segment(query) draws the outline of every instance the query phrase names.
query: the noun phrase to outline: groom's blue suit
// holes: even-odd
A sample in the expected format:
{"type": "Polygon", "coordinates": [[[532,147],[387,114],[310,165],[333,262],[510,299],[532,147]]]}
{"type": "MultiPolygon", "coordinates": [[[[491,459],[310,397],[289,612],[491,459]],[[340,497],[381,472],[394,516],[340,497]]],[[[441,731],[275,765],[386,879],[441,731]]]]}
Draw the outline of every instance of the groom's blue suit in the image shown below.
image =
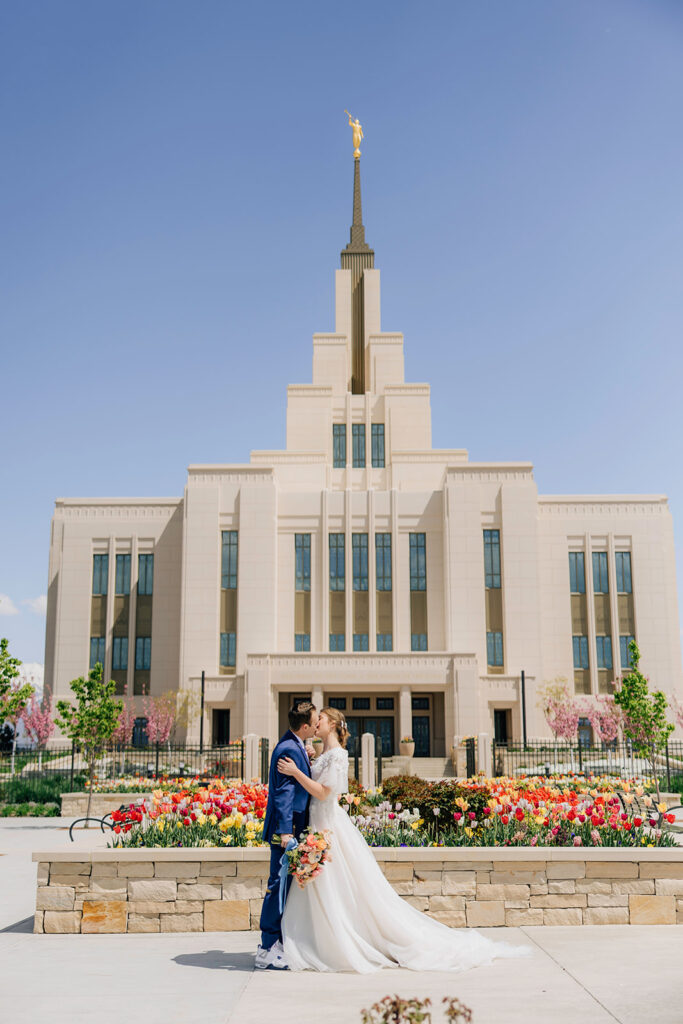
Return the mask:
{"type": "MultiPolygon", "coordinates": [[[[310,777],[310,763],[302,745],[292,731],[288,730],[274,748],[270,763],[268,800],[264,822],[263,839],[271,844],[270,868],[267,891],[264,899],[260,921],[263,948],[268,949],[277,941],[282,939],[281,926],[281,914],[279,908],[279,879],[280,861],[284,851],[279,843],[272,844],[272,835],[292,834],[297,838],[308,825],[309,793],[292,777],[277,772],[277,761],[283,757],[290,757],[302,771],[310,777]]],[[[291,875],[287,884],[291,884],[291,875]]]]}

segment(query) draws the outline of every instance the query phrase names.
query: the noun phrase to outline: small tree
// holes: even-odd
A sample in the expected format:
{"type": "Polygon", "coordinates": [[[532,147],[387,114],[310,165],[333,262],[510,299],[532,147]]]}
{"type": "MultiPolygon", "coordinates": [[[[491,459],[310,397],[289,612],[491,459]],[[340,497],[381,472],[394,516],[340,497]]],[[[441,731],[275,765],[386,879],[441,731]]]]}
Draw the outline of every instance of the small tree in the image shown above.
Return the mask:
{"type": "MultiPolygon", "coordinates": [[[[89,779],[89,790],[86,817],[89,817],[97,762],[104,752],[117,728],[123,706],[123,702],[114,698],[115,680],[104,684],[102,664],[98,662],[86,678],[80,677],[72,681],[70,686],[75,698],[75,705],[64,699],[58,701],[56,724],[73,742],[79,746],[87,767],[89,779]]],[[[85,828],[89,827],[86,819],[85,828]]]]}
{"type": "Polygon", "coordinates": [[[34,688],[30,683],[21,681],[20,667],[22,662],[9,654],[9,640],[3,637],[0,641],[0,723],[8,722],[13,730],[11,765],[11,774],[14,774],[17,733],[17,726],[30,699],[34,693],[34,688]]]}
{"type": "Polygon", "coordinates": [[[616,705],[614,696],[603,696],[596,697],[596,703],[587,705],[585,711],[595,732],[600,740],[607,744],[612,743],[618,736],[623,720],[623,715],[620,708],[616,705]]]}
{"type": "Polygon", "coordinates": [[[657,771],[659,754],[666,746],[669,737],[675,726],[667,721],[666,714],[668,704],[665,694],[660,691],[649,692],[648,679],[639,671],[640,651],[635,641],[630,641],[629,646],[631,668],[615,684],[616,688],[614,700],[624,715],[624,734],[632,743],[636,753],[647,761],[656,786],[657,803],[661,803],[661,798],[657,771]]]}
{"type": "Polygon", "coordinates": [[[42,767],[42,753],[55,728],[52,711],[52,695],[48,689],[43,698],[42,705],[36,700],[34,695],[31,699],[30,704],[25,708],[22,717],[28,735],[37,744],[39,751],[39,771],[42,767]]]}
{"type": "Polygon", "coordinates": [[[566,679],[558,676],[554,681],[546,683],[539,693],[539,702],[547,722],[556,740],[560,739],[570,742],[575,738],[578,730],[579,720],[583,710],[581,702],[577,701],[569,691],[566,679]]]}
{"type": "Polygon", "coordinates": [[[145,697],[143,701],[144,713],[147,719],[146,730],[149,742],[163,744],[168,742],[175,725],[177,713],[176,695],[172,690],[167,693],[153,697],[145,697]]]}

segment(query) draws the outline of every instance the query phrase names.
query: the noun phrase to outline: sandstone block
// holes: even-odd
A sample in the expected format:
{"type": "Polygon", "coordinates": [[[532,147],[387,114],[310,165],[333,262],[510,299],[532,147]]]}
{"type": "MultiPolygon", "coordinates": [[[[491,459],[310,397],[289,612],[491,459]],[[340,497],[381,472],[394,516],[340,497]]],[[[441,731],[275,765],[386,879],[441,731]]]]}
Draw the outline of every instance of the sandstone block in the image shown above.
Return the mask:
{"type": "Polygon", "coordinates": [[[546,867],[546,874],[549,881],[552,879],[578,879],[586,876],[586,862],[564,861],[549,861],[546,867]]]}
{"type": "Polygon", "coordinates": [[[178,914],[174,915],[169,914],[160,916],[160,932],[200,932],[204,930],[204,916],[201,912],[192,914],[182,915],[178,914]]]}
{"type": "Polygon", "coordinates": [[[683,878],[683,859],[670,862],[642,862],[640,866],[640,879],[651,878],[657,879],[666,878],[683,878]]]}
{"type": "Polygon", "coordinates": [[[582,910],[579,908],[566,908],[564,909],[556,908],[543,909],[543,924],[547,926],[573,926],[582,924],[582,910]]]}
{"type": "Polygon", "coordinates": [[[179,900],[174,904],[170,904],[170,906],[175,907],[175,914],[188,914],[202,912],[204,907],[202,900],[179,900]]]}
{"type": "Polygon", "coordinates": [[[554,880],[548,882],[548,894],[574,894],[577,890],[576,881],[572,879],[565,879],[563,880],[554,880]]]}
{"type": "Polygon", "coordinates": [[[269,865],[267,862],[253,861],[245,861],[236,865],[236,874],[238,879],[253,877],[267,878],[269,873],[269,865]]]}
{"type": "Polygon", "coordinates": [[[442,890],[442,886],[441,879],[437,880],[424,880],[416,877],[414,884],[414,894],[417,896],[429,896],[441,894],[442,890]]]}
{"type": "Polygon", "coordinates": [[[178,888],[177,897],[178,901],[185,900],[211,900],[220,899],[222,895],[222,885],[179,883],[178,888]]]}
{"type": "Polygon", "coordinates": [[[44,929],[43,925],[44,915],[44,911],[37,911],[34,916],[34,922],[33,933],[43,933],[44,929]]]}
{"type": "Polygon", "coordinates": [[[611,907],[599,908],[589,908],[584,911],[584,924],[589,925],[618,924],[629,924],[629,909],[626,907],[611,907]]]}
{"type": "MultiPolygon", "coordinates": [[[[205,875],[218,876],[232,876],[236,875],[238,865],[234,862],[227,862],[207,861],[201,863],[200,874],[205,875]]],[[[267,874],[268,865],[264,865],[264,869],[267,874]]]]}
{"type": "Polygon", "coordinates": [[[91,878],[100,877],[109,877],[118,873],[116,861],[111,862],[93,862],[91,866],[91,878]]]}
{"type": "Polygon", "coordinates": [[[445,911],[437,912],[428,911],[427,916],[439,921],[448,927],[455,928],[466,927],[467,921],[465,911],[460,912],[454,911],[449,912],[445,911]]]}
{"type": "Polygon", "coordinates": [[[445,895],[433,895],[429,901],[429,911],[433,913],[436,912],[443,912],[464,911],[465,907],[465,902],[464,897],[460,896],[445,895]]]}
{"type": "Polygon", "coordinates": [[[505,925],[505,913],[504,902],[501,900],[489,900],[484,902],[476,901],[470,901],[466,903],[466,907],[467,923],[469,927],[493,927],[505,925]]]}
{"type": "Polygon", "coordinates": [[[655,890],[657,895],[668,896],[683,896],[683,878],[664,878],[655,880],[655,890]]]}
{"type": "Polygon", "coordinates": [[[126,931],[127,902],[123,901],[90,901],[84,903],[81,929],[81,933],[122,933],[126,931]]]}
{"type": "Polygon", "coordinates": [[[444,869],[443,862],[433,861],[414,861],[413,864],[414,873],[424,878],[430,877],[436,873],[440,874],[444,869]]]}
{"type": "Polygon", "coordinates": [[[414,894],[414,883],[411,881],[395,881],[391,883],[392,887],[397,894],[403,896],[414,894]]]}
{"type": "Polygon", "coordinates": [[[576,881],[576,892],[597,895],[609,895],[614,891],[612,882],[592,879],[580,879],[576,881]]]}
{"type": "Polygon", "coordinates": [[[122,877],[130,878],[143,879],[154,877],[155,864],[152,862],[129,862],[119,861],[117,874],[122,877]]]}
{"type": "Polygon", "coordinates": [[[511,927],[536,926],[544,925],[543,916],[544,911],[541,909],[506,909],[505,916],[505,925],[511,927]]]}
{"type": "Polygon", "coordinates": [[[50,887],[73,887],[76,893],[81,892],[88,892],[91,879],[89,876],[75,875],[62,875],[51,872],[50,877],[50,887]]]}
{"type": "Polygon", "coordinates": [[[428,908],[428,903],[429,901],[427,896],[406,896],[408,897],[403,897],[410,905],[421,911],[426,911],[428,908]]]}
{"type": "Polygon", "coordinates": [[[98,877],[91,879],[90,886],[90,891],[95,894],[108,893],[118,894],[121,898],[125,898],[127,894],[127,880],[118,876],[112,877],[98,877]]]}
{"type": "Polygon", "coordinates": [[[492,872],[486,871],[475,871],[475,880],[477,885],[484,884],[491,884],[491,877],[492,872]]]}
{"type": "Polygon", "coordinates": [[[49,862],[40,862],[37,867],[37,886],[48,886],[50,867],[49,862]]]}
{"type": "Polygon", "coordinates": [[[204,930],[209,932],[222,931],[245,931],[250,929],[250,909],[248,900],[234,901],[218,900],[220,901],[207,901],[204,906],[204,930]]]}
{"type": "Polygon", "coordinates": [[[475,872],[468,871],[458,872],[444,871],[442,878],[442,894],[448,896],[469,896],[474,897],[476,894],[476,887],[475,872]]]}
{"type": "Polygon", "coordinates": [[[632,894],[628,896],[631,924],[676,924],[676,904],[675,897],[671,895],[646,895],[632,894]]]}
{"type": "Polygon", "coordinates": [[[498,900],[528,900],[530,896],[530,886],[523,884],[495,885],[490,884],[486,885],[477,885],[477,901],[498,900]]]}
{"type": "Polygon", "coordinates": [[[587,895],[576,893],[567,895],[550,895],[530,897],[530,906],[533,908],[555,908],[562,909],[587,907],[587,895]]]}
{"type": "Polygon", "coordinates": [[[532,883],[530,886],[530,895],[544,895],[548,893],[548,881],[543,883],[532,883]]]}
{"type": "Polygon", "coordinates": [[[585,865],[587,878],[607,878],[611,879],[624,878],[638,878],[638,862],[607,861],[606,862],[588,861],[585,865]]]}
{"type": "Polygon", "coordinates": [[[177,885],[176,881],[157,879],[144,880],[128,881],[128,898],[132,900],[142,900],[158,902],[175,901],[177,894],[177,885]]]}
{"type": "Polygon", "coordinates": [[[160,931],[160,921],[159,916],[138,914],[128,914],[128,925],[127,929],[129,933],[151,933],[160,931]]]}
{"type": "Polygon", "coordinates": [[[36,910],[63,911],[68,911],[73,910],[75,894],[75,890],[73,886],[44,886],[37,889],[36,906],[36,910]]]}
{"type": "Polygon", "coordinates": [[[52,871],[61,875],[85,875],[89,876],[91,872],[91,862],[73,862],[59,861],[52,864],[52,871]]]}
{"type": "Polygon", "coordinates": [[[227,881],[223,883],[222,890],[222,898],[225,900],[246,900],[260,898],[263,894],[265,890],[265,882],[258,878],[250,878],[243,881],[237,881],[233,882],[227,881]]]}
{"type": "Polygon", "coordinates": [[[628,907],[628,895],[616,894],[602,895],[588,894],[588,907],[628,907]]]}
{"type": "Polygon", "coordinates": [[[383,867],[383,872],[388,881],[412,881],[413,877],[413,869],[411,864],[407,863],[396,863],[386,862],[383,867]]]}
{"type": "Polygon", "coordinates": [[[506,911],[509,909],[529,909],[529,900],[505,900],[504,903],[506,911]]]}
{"type": "Polygon", "coordinates": [[[545,869],[533,871],[519,871],[515,870],[504,870],[492,871],[490,874],[490,884],[501,884],[505,885],[514,884],[542,884],[546,883],[547,877],[545,873],[545,869]]]}
{"type": "Polygon", "coordinates": [[[165,879],[177,879],[196,878],[200,872],[200,862],[190,862],[160,861],[154,863],[154,877],[165,879]]]}
{"type": "Polygon", "coordinates": [[[46,910],[44,916],[44,923],[43,921],[44,932],[50,934],[75,934],[80,932],[81,912],[72,911],[66,912],[46,910]]]}
{"type": "Polygon", "coordinates": [[[147,900],[128,900],[129,913],[148,915],[156,915],[166,913],[176,913],[176,902],[159,902],[147,900]]]}
{"type": "Polygon", "coordinates": [[[615,880],[612,884],[612,889],[613,893],[623,895],[623,894],[654,895],[655,889],[655,883],[654,879],[640,879],[638,880],[615,880]]]}

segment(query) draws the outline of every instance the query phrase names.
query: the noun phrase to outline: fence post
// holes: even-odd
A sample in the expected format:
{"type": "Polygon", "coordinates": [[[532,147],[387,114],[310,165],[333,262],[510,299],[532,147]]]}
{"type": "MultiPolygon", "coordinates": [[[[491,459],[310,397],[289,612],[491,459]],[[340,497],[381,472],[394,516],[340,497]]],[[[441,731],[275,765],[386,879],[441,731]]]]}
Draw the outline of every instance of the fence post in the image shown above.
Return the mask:
{"type": "Polygon", "coordinates": [[[581,772],[583,771],[582,758],[582,743],[579,737],[578,748],[579,770],[581,772]]]}
{"type": "Polygon", "coordinates": [[[491,745],[490,738],[487,733],[479,733],[477,740],[477,763],[476,767],[478,772],[483,772],[487,778],[492,777],[493,772],[492,768],[491,745]]]}
{"type": "Polygon", "coordinates": [[[376,756],[377,764],[376,783],[378,787],[382,782],[382,758],[383,754],[381,737],[376,737],[376,756]]]}
{"type": "Polygon", "coordinates": [[[671,776],[670,772],[669,749],[669,742],[667,737],[666,747],[665,750],[666,764],[667,786],[669,793],[671,790],[671,776]]]}
{"type": "Polygon", "coordinates": [[[72,741],[71,763],[70,774],[70,789],[73,793],[74,777],[75,748],[75,741],[72,741]]]}
{"type": "Polygon", "coordinates": [[[269,776],[269,738],[263,737],[260,742],[261,762],[261,781],[263,785],[267,784],[269,776]]]}
{"type": "Polygon", "coordinates": [[[244,738],[244,773],[243,781],[247,782],[259,776],[258,748],[259,738],[256,734],[247,734],[244,738]]]}
{"type": "Polygon", "coordinates": [[[364,789],[374,789],[376,785],[375,758],[375,738],[373,734],[369,733],[364,733],[361,738],[361,784],[364,789]]]}
{"type": "Polygon", "coordinates": [[[358,736],[354,736],[354,776],[356,781],[360,783],[360,740],[358,736]]]}
{"type": "Polygon", "coordinates": [[[158,777],[159,771],[159,744],[157,740],[156,745],[155,770],[155,777],[158,777]]]}

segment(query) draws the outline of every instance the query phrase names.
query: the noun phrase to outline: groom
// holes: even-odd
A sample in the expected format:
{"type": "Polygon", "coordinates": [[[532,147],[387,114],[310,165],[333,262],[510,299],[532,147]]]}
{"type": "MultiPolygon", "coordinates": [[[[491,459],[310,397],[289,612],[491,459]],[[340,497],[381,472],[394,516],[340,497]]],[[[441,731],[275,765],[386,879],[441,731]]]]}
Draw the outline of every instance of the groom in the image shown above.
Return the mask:
{"type": "MultiPolygon", "coordinates": [[[[293,777],[283,775],[277,771],[278,758],[291,757],[300,769],[310,776],[310,760],[305,744],[314,735],[318,720],[317,708],[309,701],[298,701],[288,712],[289,729],[281,738],[271,755],[268,788],[268,797],[262,838],[271,844],[270,870],[266,895],[264,899],[260,921],[262,942],[257,951],[255,965],[257,969],[288,969],[283,954],[281,923],[281,913],[279,907],[279,884],[280,861],[289,839],[297,839],[308,823],[309,794],[293,777]]],[[[291,875],[286,882],[291,885],[291,875]]]]}

